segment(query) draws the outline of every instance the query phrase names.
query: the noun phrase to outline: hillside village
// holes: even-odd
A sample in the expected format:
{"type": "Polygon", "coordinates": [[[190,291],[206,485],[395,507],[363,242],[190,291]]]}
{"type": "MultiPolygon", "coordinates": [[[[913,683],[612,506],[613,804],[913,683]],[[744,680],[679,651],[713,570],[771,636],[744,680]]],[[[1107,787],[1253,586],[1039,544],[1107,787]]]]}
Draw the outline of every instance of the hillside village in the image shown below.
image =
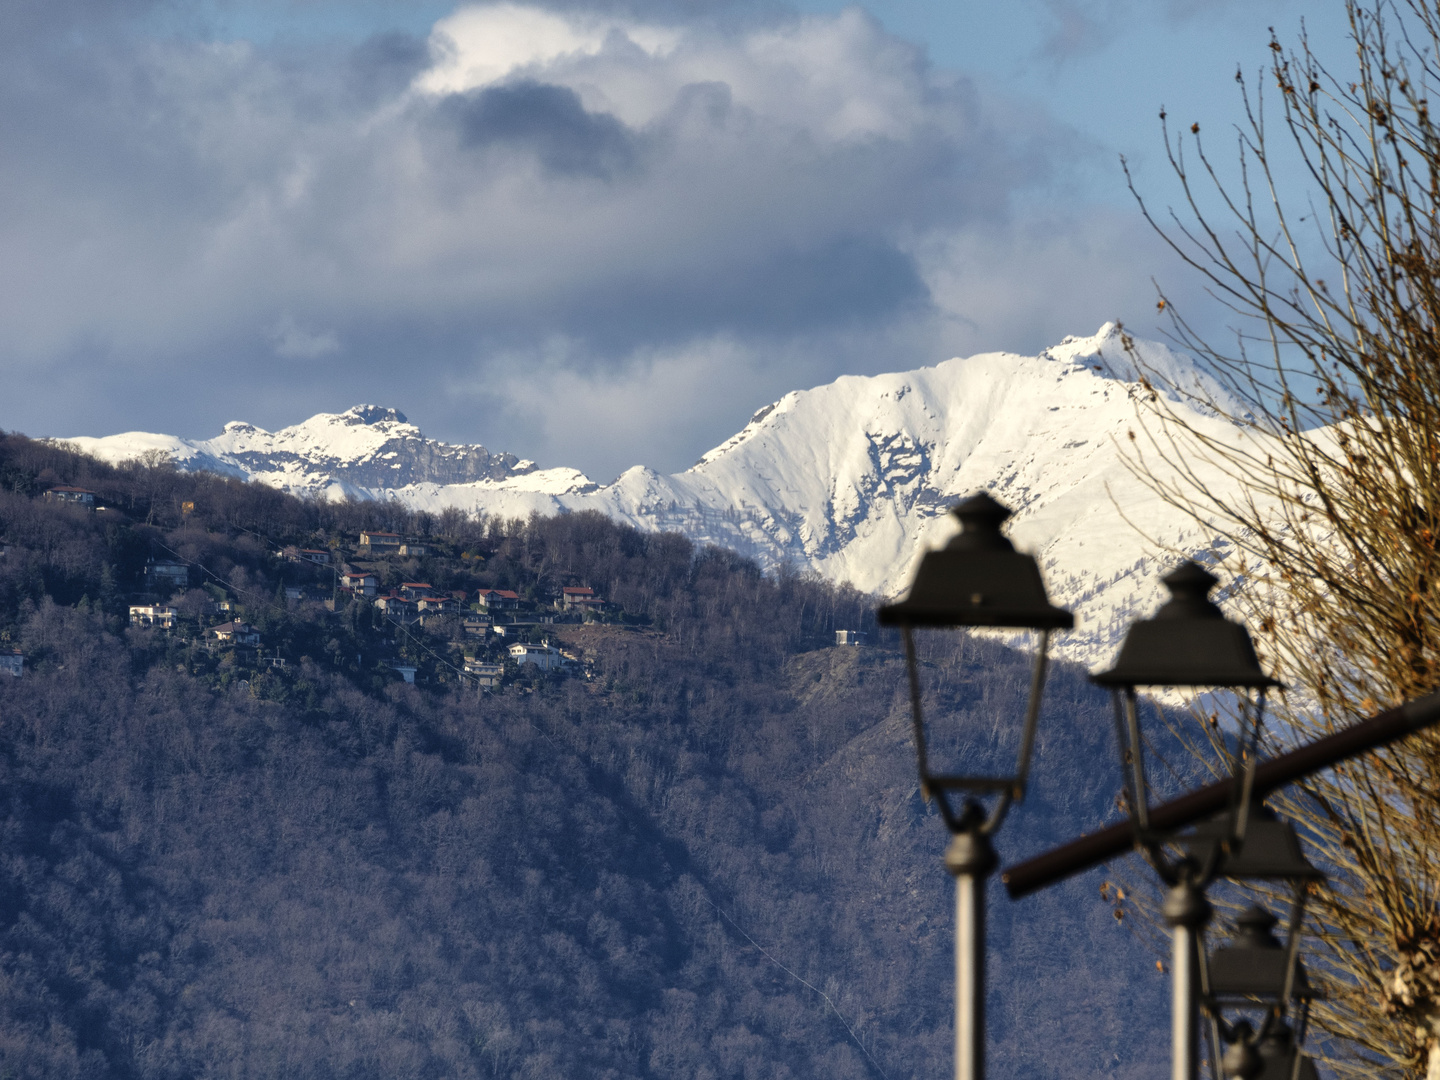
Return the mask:
{"type": "MultiPolygon", "coordinates": [[[[731,551],[621,524],[595,512],[509,518],[413,511],[389,502],[302,500],[259,484],[139,462],[116,466],[0,432],[0,648],[23,657],[23,677],[0,676],[0,826],[12,840],[0,869],[3,1059],[18,1075],[167,1080],[227,1070],[246,1077],[743,1076],[753,1060],[776,1063],[764,1076],[861,1080],[874,1076],[853,1037],[811,989],[835,971],[867,995],[834,1000],[875,1009],[864,1043],[892,1076],[940,1074],[949,1063],[949,940],[943,920],[950,882],[935,870],[937,830],[916,786],[898,641],[873,625],[873,597],[796,570],[768,573],[731,551]],[[554,648],[550,668],[510,656],[514,645],[554,648]],[[479,688],[466,663],[499,666],[499,685],[479,688]],[[854,631],[870,633],[876,648],[835,648],[854,631]]],[[[1017,1066],[995,1080],[1071,1075],[1074,1062],[1099,1063],[1087,1076],[1154,1075],[1114,1055],[1147,1052],[1128,997],[1091,1016],[1095,975],[1118,987],[1146,967],[1087,878],[1031,916],[995,924],[1034,960],[1007,988],[1005,1039],[1017,1066]],[[1037,1018],[1078,1034],[1061,1048],[1031,1037],[1037,1018]],[[1059,1002],[1037,1014],[1032,986],[1059,1002]]],[[[1050,677],[1058,718],[1044,733],[1045,788],[1086,794],[1032,820],[1103,818],[1115,793],[1094,738],[1108,719],[1104,698],[1063,663],[1050,677]]],[[[1027,658],[978,637],[957,649],[922,641],[934,703],[983,734],[1025,697],[1027,658]]]]}
{"type": "MultiPolygon", "coordinates": [[[[591,547],[633,546],[632,561],[651,548],[666,553],[680,579],[694,572],[695,547],[682,537],[638,533],[592,512],[524,520],[485,519],[461,511],[415,512],[392,503],[309,501],[231,478],[177,471],[165,464],[132,462],[117,467],[17,436],[0,436],[10,454],[0,509],[0,674],[19,675],[46,662],[45,649],[22,641],[25,612],[48,600],[95,612],[152,660],[220,686],[239,685],[261,699],[284,700],[305,687],[310,665],[345,674],[373,692],[398,681],[439,690],[530,693],[571,679],[602,693],[615,684],[599,657],[615,634],[651,633],[658,582],[616,575],[623,553],[556,557],[587,536],[591,547]]],[[[860,643],[869,603],[851,592],[845,617],[831,611],[804,633],[811,646],[860,643]]]]}
{"type": "MultiPolygon", "coordinates": [[[[408,683],[426,667],[413,650],[429,655],[438,667],[429,674],[442,682],[454,677],[486,690],[534,673],[587,674],[582,653],[563,644],[558,630],[581,623],[623,621],[623,613],[607,605],[588,585],[561,586],[556,594],[525,598],[514,590],[481,586],[473,589],[451,587],[463,574],[468,580],[484,562],[484,555],[471,551],[453,552],[453,545],[379,530],[363,530],[355,537],[333,537],[327,547],[300,548],[292,544],[271,553],[286,582],[283,586],[286,605],[317,605],[327,614],[344,616],[352,606],[362,623],[368,611],[379,615],[393,632],[391,641],[403,638],[415,648],[405,650],[387,665],[408,683]],[[406,577],[430,577],[447,584],[441,585],[406,577]]],[[[221,586],[209,584],[209,601],[189,606],[197,614],[188,619],[174,599],[190,591],[191,575],[204,578],[206,569],[171,560],[150,560],[144,569],[149,595],[129,606],[129,625],[192,633],[211,651],[229,651],[236,663],[252,653],[261,666],[283,667],[289,661],[278,653],[267,661],[264,634],[245,618],[246,603],[221,586]]]]}
{"type": "MultiPolygon", "coordinates": [[[[453,551],[453,544],[377,530],[361,530],[357,536],[328,537],[328,547],[285,546],[271,553],[287,605],[380,628],[397,653],[383,662],[406,682],[461,680],[486,690],[517,680],[531,686],[535,675],[587,675],[582,653],[564,644],[560,632],[577,624],[623,620],[623,612],[608,607],[589,585],[561,586],[556,594],[523,597],[515,590],[489,587],[455,588],[456,582],[472,583],[486,558],[477,551],[453,551]]],[[[182,635],[233,665],[282,668],[293,662],[248,617],[253,606],[234,590],[215,583],[203,565],[153,558],[144,567],[145,594],[129,605],[129,625],[182,635]]]]}
{"type": "MultiPolygon", "coordinates": [[[[231,566],[211,567],[204,558],[187,559],[156,536],[124,599],[127,627],[134,633],[156,635],[167,651],[185,653],[183,664],[197,674],[207,671],[219,681],[255,686],[284,677],[295,666],[313,658],[302,647],[319,634],[296,633],[297,626],[334,630],[325,646],[333,661],[378,679],[437,685],[456,683],[489,692],[511,684],[525,692],[562,677],[594,678],[583,647],[565,637],[585,624],[620,625],[641,623],[579,581],[548,588],[534,581],[522,584],[523,591],[499,586],[521,583],[487,571],[484,544],[432,533],[420,536],[374,528],[350,532],[322,529],[302,542],[267,547],[255,570],[236,579],[231,566]],[[268,584],[257,590],[257,576],[268,584]]],[[[98,491],[71,484],[53,484],[38,492],[39,500],[63,514],[82,514],[109,531],[134,529],[135,520],[98,491]]],[[[0,674],[23,675],[26,656],[21,650],[0,645],[0,674]]],[[[179,502],[181,534],[197,512],[194,499],[179,502]]],[[[13,562],[25,553],[20,545],[7,545],[0,553],[13,562]]]]}

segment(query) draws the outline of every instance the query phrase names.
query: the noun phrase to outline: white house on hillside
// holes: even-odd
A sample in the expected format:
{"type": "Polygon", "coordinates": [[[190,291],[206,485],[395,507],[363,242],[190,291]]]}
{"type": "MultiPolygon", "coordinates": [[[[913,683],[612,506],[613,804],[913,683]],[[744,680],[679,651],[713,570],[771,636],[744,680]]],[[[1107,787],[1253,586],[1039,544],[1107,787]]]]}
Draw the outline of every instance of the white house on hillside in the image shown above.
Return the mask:
{"type": "Polygon", "coordinates": [[[493,687],[499,685],[503,675],[504,669],[502,664],[488,663],[472,658],[467,658],[464,663],[464,675],[474,678],[480,687],[493,687]]]}
{"type": "Polygon", "coordinates": [[[559,669],[564,662],[558,650],[546,644],[515,643],[508,648],[509,655],[518,665],[533,664],[543,670],[559,669]]]}
{"type": "Polygon", "coordinates": [[[152,589],[184,589],[188,584],[188,567],[187,563],[165,560],[151,560],[144,568],[146,587],[152,589]]]}
{"type": "Polygon", "coordinates": [[[96,493],[87,489],[70,486],[58,486],[48,489],[44,494],[45,501],[73,504],[93,509],[96,505],[96,493]]]}
{"type": "Polygon", "coordinates": [[[376,594],[378,586],[378,580],[375,574],[361,572],[347,572],[341,575],[341,587],[371,598],[376,594]]]}
{"type": "Polygon", "coordinates": [[[130,605],[129,610],[129,620],[131,626],[157,626],[167,629],[173,628],[178,614],[178,609],[172,606],[164,605],[130,605]]]}
{"type": "Polygon", "coordinates": [[[260,635],[256,629],[249,624],[239,621],[232,621],[212,627],[207,630],[207,635],[220,641],[240,645],[258,646],[260,642],[260,635]]]}

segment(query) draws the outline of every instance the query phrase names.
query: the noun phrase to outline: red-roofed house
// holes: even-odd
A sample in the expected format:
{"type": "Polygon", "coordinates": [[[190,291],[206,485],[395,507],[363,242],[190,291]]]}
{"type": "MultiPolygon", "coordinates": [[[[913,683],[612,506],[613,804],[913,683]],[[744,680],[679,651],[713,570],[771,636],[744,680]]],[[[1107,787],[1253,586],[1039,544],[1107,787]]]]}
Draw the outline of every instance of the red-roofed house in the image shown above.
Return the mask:
{"type": "Polygon", "coordinates": [[[433,586],[428,583],[412,582],[405,582],[400,584],[399,589],[400,594],[408,599],[417,600],[421,598],[430,596],[434,591],[433,586]]]}
{"type": "Polygon", "coordinates": [[[341,587],[367,597],[372,597],[376,594],[378,587],[378,580],[375,574],[360,572],[347,572],[341,575],[341,587]]]}
{"type": "Polygon", "coordinates": [[[562,610],[595,610],[603,607],[603,601],[595,595],[593,589],[586,587],[563,587],[561,591],[561,604],[562,610]]]}

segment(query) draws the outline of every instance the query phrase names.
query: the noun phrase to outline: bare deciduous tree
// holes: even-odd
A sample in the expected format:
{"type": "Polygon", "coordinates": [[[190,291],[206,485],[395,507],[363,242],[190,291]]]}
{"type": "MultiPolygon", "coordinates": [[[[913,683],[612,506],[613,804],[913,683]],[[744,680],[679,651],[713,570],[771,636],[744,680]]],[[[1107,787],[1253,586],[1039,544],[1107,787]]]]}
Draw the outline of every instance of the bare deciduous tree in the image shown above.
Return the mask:
{"type": "MultiPolygon", "coordinates": [[[[1198,126],[1165,143],[1185,198],[1163,221],[1140,201],[1148,219],[1234,316],[1234,344],[1216,345],[1161,296],[1179,341],[1203,359],[1225,388],[1218,394],[1151,372],[1138,399],[1142,423],[1132,462],[1162,496],[1221,529],[1221,550],[1238,583],[1235,598],[1289,691],[1276,705],[1275,741],[1304,741],[1436,688],[1440,641],[1440,138],[1428,99],[1440,83],[1440,10],[1419,0],[1347,4],[1355,68],[1347,73],[1326,69],[1303,34],[1293,49],[1272,38],[1267,76],[1278,91],[1251,89],[1238,74],[1244,107],[1235,180],[1206,155],[1198,126]],[[1208,405],[1233,425],[1226,434],[1185,422],[1175,396],[1208,405]],[[1308,178],[1309,199],[1297,203],[1281,193],[1296,167],[1308,178]],[[1280,128],[1266,127],[1265,96],[1279,99],[1280,128]]],[[[1440,737],[1425,735],[1336,769],[1277,799],[1303,825],[1334,876],[1312,901],[1315,967],[1328,997],[1315,1017],[1332,1038],[1334,1071],[1348,1076],[1440,1077],[1440,737]]]]}

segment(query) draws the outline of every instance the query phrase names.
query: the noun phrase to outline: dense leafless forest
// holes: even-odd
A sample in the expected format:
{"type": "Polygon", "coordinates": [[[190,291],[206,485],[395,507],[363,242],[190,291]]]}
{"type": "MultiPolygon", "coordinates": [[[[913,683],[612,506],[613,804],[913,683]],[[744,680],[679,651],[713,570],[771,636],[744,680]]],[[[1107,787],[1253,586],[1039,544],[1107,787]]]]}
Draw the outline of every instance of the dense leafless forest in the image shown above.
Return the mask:
{"type": "MultiPolygon", "coordinates": [[[[0,646],[25,652],[25,676],[0,679],[0,1075],[18,1077],[611,1077],[880,1078],[941,1076],[949,1069],[951,941],[943,830],[915,788],[900,657],[882,635],[863,648],[832,648],[835,628],[869,628],[871,599],[800,575],[763,575],[752,563],[671,535],[643,535],[590,514],[510,522],[412,514],[391,504],[302,502],[267,489],[150,463],[115,469],[15,435],[0,438],[0,646]],[[386,572],[457,591],[509,588],[538,606],[563,585],[589,584],[612,604],[601,621],[547,629],[586,659],[569,674],[520,677],[484,693],[457,678],[452,661],[466,643],[453,627],[403,631],[333,590],[333,574],[275,556],[288,545],[343,545],[368,527],[426,539],[426,557],[386,572]],[[187,562],[190,580],[171,597],[181,616],[173,631],[127,626],[152,558],[187,562]],[[203,628],[222,599],[263,635],[255,656],[206,645],[203,628]],[[105,512],[45,502],[42,492],[60,483],[93,489],[105,512]],[[385,663],[400,654],[420,669],[410,686],[385,663]]],[[[1014,906],[994,893],[993,1075],[1004,1078],[1153,1076],[1164,1059],[1165,980],[1105,901],[1095,874],[1014,906]]],[[[1002,839],[1005,856],[1017,858],[1113,814],[1107,712],[1080,672],[1061,667],[1051,683],[1032,796],[1002,839]]],[[[934,712],[958,722],[956,753],[980,768],[1026,690],[1025,660],[996,642],[930,642],[925,666],[934,712]]]]}

